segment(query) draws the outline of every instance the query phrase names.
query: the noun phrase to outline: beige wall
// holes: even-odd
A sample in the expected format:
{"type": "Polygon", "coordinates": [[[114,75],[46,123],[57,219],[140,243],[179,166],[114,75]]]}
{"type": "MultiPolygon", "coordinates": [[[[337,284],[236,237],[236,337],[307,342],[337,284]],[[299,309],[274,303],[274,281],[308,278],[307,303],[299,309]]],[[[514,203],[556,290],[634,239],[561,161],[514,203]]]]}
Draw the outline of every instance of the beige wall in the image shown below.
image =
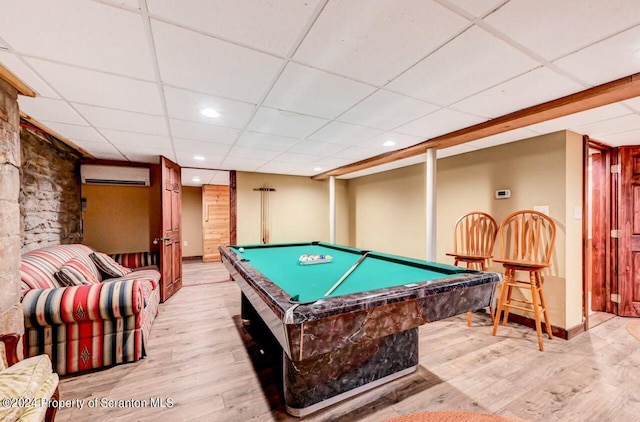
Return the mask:
{"type": "Polygon", "coordinates": [[[117,186],[109,186],[82,184],[82,197],[87,199],[87,209],[83,214],[84,222],[84,243],[104,253],[117,253],[147,251],[150,247],[149,221],[151,188],[147,187],[117,186]]]}
{"type": "MultiPolygon", "coordinates": [[[[581,323],[582,290],[581,221],[573,219],[574,207],[582,205],[582,142],[579,135],[565,132],[559,132],[437,160],[437,261],[452,264],[452,258],[445,254],[453,250],[453,227],[458,217],[470,211],[484,211],[492,215],[498,223],[510,213],[522,209],[530,209],[537,205],[548,205],[551,216],[557,224],[558,231],[552,269],[545,279],[545,291],[553,325],[564,328],[570,328],[581,323]],[[511,189],[511,198],[498,200],[494,196],[497,189],[511,189]]],[[[348,185],[351,210],[351,238],[353,246],[424,259],[426,255],[425,228],[425,164],[409,167],[350,180],[348,185]]],[[[502,273],[502,267],[493,265],[492,269],[502,273]]]]}
{"type": "MultiPolygon", "coordinates": [[[[252,190],[263,186],[274,187],[277,191],[269,193],[270,215],[270,243],[302,241],[329,241],[329,181],[315,181],[307,177],[241,172],[237,172],[237,244],[254,244],[261,243],[260,234],[260,192],[252,190]]],[[[343,180],[336,180],[336,244],[348,244],[348,208],[346,188],[347,183],[343,180]]]]}
{"type": "Polygon", "coordinates": [[[186,257],[203,256],[203,231],[202,208],[202,188],[198,187],[193,187],[183,186],[182,191],[182,237],[183,241],[182,256],[186,257]]]}
{"type": "Polygon", "coordinates": [[[425,189],[425,165],[415,165],[396,170],[348,180],[348,190],[350,217],[350,245],[362,248],[422,259],[426,256],[425,189]]]}

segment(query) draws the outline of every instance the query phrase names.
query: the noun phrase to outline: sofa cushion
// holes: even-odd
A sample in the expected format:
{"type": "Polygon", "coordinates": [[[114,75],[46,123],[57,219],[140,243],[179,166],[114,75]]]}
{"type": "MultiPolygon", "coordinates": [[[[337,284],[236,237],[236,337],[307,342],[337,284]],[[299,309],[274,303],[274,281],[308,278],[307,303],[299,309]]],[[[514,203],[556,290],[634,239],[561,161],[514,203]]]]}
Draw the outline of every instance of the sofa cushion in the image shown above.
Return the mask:
{"type": "Polygon", "coordinates": [[[77,286],[85,284],[95,284],[100,282],[93,271],[82,258],[73,258],[66,262],[55,274],[55,276],[62,286],[77,286]]]}
{"type": "Polygon", "coordinates": [[[59,383],[59,375],[53,372],[43,384],[36,394],[35,401],[36,404],[41,404],[34,407],[28,407],[20,417],[20,422],[40,422],[44,420],[48,409],[48,406],[41,405],[47,400],[51,400],[59,383]]]}
{"type": "Polygon", "coordinates": [[[5,421],[11,421],[15,420],[25,411],[25,407],[20,405],[37,397],[40,390],[48,381],[52,374],[52,367],[50,359],[47,355],[40,355],[23,360],[6,369],[0,371],[0,395],[3,398],[11,398],[21,401],[14,406],[6,407],[0,405],[0,420],[5,421]]]}
{"type": "Polygon", "coordinates": [[[129,274],[132,270],[121,265],[108,255],[103,253],[95,252],[89,255],[93,261],[98,269],[106,275],[107,277],[112,278],[121,277],[129,274]]]}

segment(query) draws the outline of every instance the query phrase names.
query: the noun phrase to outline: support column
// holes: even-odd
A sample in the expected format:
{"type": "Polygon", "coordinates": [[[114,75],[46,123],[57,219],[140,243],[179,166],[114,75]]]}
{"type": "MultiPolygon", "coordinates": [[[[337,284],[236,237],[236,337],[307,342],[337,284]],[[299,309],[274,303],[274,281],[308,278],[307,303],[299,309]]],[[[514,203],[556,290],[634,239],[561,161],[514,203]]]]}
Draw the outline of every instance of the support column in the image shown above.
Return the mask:
{"type": "Polygon", "coordinates": [[[21,283],[19,269],[21,257],[20,216],[19,202],[20,182],[19,170],[21,165],[20,156],[20,125],[17,98],[18,90],[0,77],[0,229],[0,335],[13,332],[22,335],[24,331],[23,313],[20,304],[20,289],[21,283]]]}
{"type": "Polygon", "coordinates": [[[436,237],[437,231],[436,208],[436,184],[437,162],[437,148],[429,148],[426,152],[426,190],[425,194],[426,200],[426,261],[437,261],[436,250],[436,237]]]}
{"type": "Polygon", "coordinates": [[[329,179],[329,232],[329,243],[336,243],[336,203],[335,199],[336,195],[335,188],[335,176],[330,176],[329,179]]]}

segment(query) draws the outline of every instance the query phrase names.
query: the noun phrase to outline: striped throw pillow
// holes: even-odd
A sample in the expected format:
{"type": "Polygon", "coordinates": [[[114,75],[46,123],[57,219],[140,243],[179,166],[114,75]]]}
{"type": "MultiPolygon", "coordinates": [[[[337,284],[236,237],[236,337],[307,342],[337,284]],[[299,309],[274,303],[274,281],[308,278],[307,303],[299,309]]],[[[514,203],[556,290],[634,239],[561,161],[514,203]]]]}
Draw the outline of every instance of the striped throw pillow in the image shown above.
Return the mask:
{"type": "Polygon", "coordinates": [[[94,273],[87,265],[84,261],[78,258],[73,258],[66,262],[55,274],[56,279],[64,286],[76,286],[88,284],[96,284],[101,281],[96,277],[94,273]]]}
{"type": "Polygon", "coordinates": [[[99,270],[107,276],[111,278],[121,277],[131,273],[132,270],[123,266],[118,263],[112,258],[106,254],[98,252],[90,253],[91,258],[99,270]]]}

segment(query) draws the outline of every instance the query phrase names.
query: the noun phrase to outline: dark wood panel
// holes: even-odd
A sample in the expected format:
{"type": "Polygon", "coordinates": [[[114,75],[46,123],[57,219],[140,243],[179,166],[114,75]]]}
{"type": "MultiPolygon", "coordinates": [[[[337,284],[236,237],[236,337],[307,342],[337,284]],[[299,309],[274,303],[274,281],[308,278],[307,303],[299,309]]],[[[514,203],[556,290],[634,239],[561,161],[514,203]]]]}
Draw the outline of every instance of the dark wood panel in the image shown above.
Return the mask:
{"type": "Polygon", "coordinates": [[[640,224],[638,220],[640,213],[640,172],[635,171],[640,157],[640,146],[619,147],[620,171],[618,182],[618,227],[619,231],[618,246],[618,285],[620,300],[618,312],[622,316],[629,316],[640,317],[640,284],[638,258],[640,251],[637,232],[640,233],[640,224]]]}

